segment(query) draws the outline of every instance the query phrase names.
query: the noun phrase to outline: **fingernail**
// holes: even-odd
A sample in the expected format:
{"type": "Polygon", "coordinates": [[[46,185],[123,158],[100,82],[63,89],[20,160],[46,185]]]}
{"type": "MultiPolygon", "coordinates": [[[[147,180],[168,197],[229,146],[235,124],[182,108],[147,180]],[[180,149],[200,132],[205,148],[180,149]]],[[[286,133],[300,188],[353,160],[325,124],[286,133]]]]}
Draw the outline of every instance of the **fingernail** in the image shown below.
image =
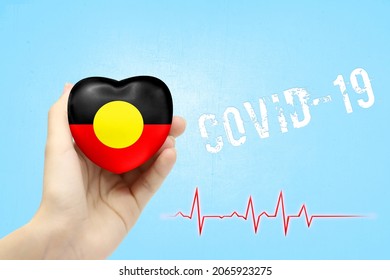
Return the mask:
{"type": "Polygon", "coordinates": [[[175,137],[171,136],[169,136],[173,144],[173,147],[175,147],[176,141],[175,137]]]}
{"type": "Polygon", "coordinates": [[[64,84],[63,92],[62,90],[61,96],[62,96],[71,89],[72,86],[73,85],[67,82],[64,84]]]}

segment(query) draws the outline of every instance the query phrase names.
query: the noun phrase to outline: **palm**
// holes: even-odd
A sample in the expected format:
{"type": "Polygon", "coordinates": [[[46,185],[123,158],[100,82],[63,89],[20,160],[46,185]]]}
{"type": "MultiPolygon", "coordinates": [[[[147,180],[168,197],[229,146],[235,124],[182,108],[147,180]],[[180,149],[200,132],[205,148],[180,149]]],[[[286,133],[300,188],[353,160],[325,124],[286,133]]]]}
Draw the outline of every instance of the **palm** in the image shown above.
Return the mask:
{"type": "Polygon", "coordinates": [[[84,218],[80,221],[82,229],[80,233],[83,237],[79,241],[78,247],[85,247],[82,252],[87,251],[87,248],[96,248],[92,256],[82,256],[89,258],[103,258],[109,255],[118,245],[133,225],[138,217],[141,211],[137,205],[136,200],[131,192],[131,188],[134,182],[125,181],[124,176],[113,174],[96,166],[82,155],[79,166],[80,166],[84,175],[79,188],[84,190],[84,202],[78,207],[84,218]]]}

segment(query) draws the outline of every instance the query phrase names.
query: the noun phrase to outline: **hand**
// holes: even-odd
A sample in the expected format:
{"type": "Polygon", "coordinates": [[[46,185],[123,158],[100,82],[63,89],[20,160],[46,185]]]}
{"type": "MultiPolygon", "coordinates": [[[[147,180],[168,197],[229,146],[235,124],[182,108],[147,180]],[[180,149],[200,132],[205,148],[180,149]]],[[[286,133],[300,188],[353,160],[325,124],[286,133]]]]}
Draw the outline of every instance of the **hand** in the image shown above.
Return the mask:
{"type": "Polygon", "coordinates": [[[63,94],[50,110],[48,120],[48,134],[45,155],[43,194],[41,205],[31,222],[19,231],[20,238],[26,235],[34,240],[32,251],[24,250],[22,258],[77,259],[102,259],[107,257],[113,252],[136,222],[142,210],[160,186],[172,168],[176,159],[175,138],[184,132],[185,126],[185,121],[177,116],[173,118],[170,134],[161,148],[153,158],[135,170],[119,175],[111,173],[97,166],[84,156],[73,142],[67,119],[67,101],[72,85],[66,85],[63,94]]]}

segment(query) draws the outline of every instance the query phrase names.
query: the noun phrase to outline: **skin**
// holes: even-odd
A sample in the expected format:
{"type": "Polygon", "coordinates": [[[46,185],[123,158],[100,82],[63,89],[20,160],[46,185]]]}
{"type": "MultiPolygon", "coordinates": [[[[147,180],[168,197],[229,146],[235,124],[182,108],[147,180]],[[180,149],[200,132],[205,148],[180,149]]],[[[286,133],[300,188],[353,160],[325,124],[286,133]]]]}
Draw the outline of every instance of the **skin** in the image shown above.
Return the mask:
{"type": "Polygon", "coordinates": [[[45,154],[45,160],[42,201],[37,212],[31,221],[19,229],[0,240],[0,259],[105,259],[114,251],[134,225],[148,202],[159,188],[171,170],[176,160],[175,138],[184,132],[185,122],[181,117],[174,117],[170,133],[162,147],[155,156],[146,163],[135,170],[119,175],[111,173],[98,167],[82,154],[74,143],[69,128],[67,118],[67,101],[72,85],[66,83],[63,93],[57,102],[51,107],[48,117],[48,133],[45,154]]]}

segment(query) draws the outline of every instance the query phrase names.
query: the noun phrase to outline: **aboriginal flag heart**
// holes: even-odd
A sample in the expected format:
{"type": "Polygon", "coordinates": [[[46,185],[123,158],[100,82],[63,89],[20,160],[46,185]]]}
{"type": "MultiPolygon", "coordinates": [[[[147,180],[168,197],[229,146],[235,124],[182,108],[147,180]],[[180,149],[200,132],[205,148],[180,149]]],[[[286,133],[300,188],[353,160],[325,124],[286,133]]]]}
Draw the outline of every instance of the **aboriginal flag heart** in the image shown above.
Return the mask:
{"type": "Polygon", "coordinates": [[[139,166],[145,162],[157,152],[164,142],[169,133],[172,121],[173,106],[170,91],[164,82],[157,78],[149,76],[138,76],[119,81],[101,77],[92,77],[84,79],[75,84],[70,93],[68,104],[68,119],[71,132],[75,142],[80,149],[92,162],[105,169],[118,174],[126,172],[139,166]]]}

